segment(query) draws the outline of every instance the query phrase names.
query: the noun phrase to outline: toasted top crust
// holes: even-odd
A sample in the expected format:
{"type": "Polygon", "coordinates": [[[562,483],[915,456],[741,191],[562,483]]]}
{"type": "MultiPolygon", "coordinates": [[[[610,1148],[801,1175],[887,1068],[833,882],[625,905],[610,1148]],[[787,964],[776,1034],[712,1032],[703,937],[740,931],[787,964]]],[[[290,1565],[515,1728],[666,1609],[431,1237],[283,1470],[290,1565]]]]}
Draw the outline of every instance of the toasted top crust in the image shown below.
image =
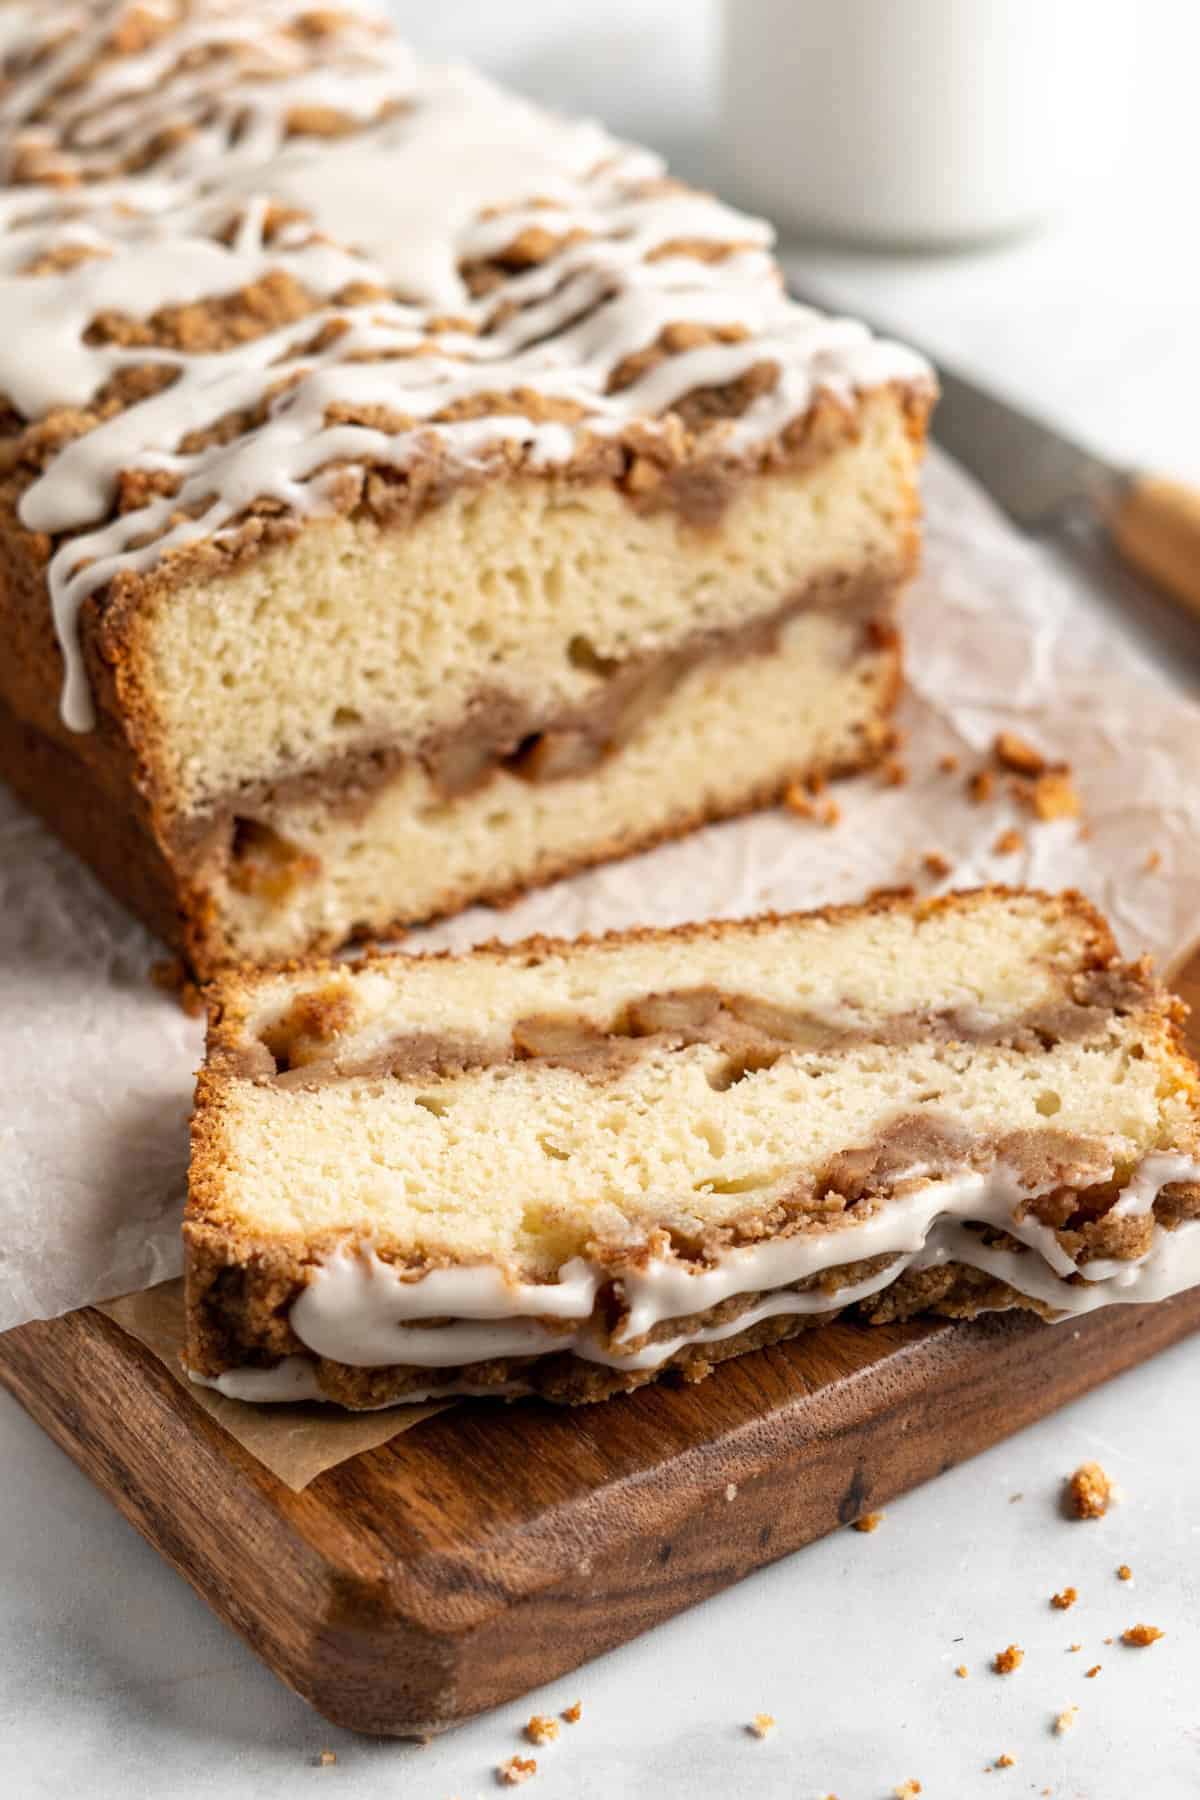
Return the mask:
{"type": "Polygon", "coordinates": [[[57,540],[48,565],[57,632],[68,665],[63,718],[82,729],[92,713],[75,639],[78,610],[91,594],[127,590],[201,543],[257,541],[276,522],[358,505],[373,480],[436,495],[460,470],[611,467],[641,464],[634,489],[644,496],[660,471],[692,458],[776,458],[821,396],[851,405],[857,392],[892,382],[928,392],[932,379],[919,357],[786,299],[766,226],[667,179],[656,156],[618,143],[596,125],[558,120],[461,69],[420,66],[369,4],[315,8],[298,0],[43,0],[9,6],[0,18],[0,145],[9,184],[1,199],[7,316],[0,340],[0,389],[10,404],[8,461],[24,526],[57,540]]]}

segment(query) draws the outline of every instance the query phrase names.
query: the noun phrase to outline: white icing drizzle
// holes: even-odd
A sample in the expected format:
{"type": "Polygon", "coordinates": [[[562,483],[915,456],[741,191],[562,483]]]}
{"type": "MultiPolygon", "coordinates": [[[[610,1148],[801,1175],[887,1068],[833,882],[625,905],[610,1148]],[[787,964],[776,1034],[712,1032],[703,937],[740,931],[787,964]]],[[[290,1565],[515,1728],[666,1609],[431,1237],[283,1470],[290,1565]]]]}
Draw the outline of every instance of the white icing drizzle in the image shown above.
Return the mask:
{"type": "Polygon", "coordinates": [[[419,65],[366,0],[357,0],[337,33],[314,40],[302,25],[312,0],[152,1],[142,11],[171,25],[163,35],[91,67],[126,9],[120,0],[49,0],[0,43],[11,79],[0,105],[0,164],[12,183],[0,196],[0,389],[27,420],[90,404],[123,368],[166,363],[176,379],[56,451],[19,506],[26,527],[60,536],[48,569],[55,628],[64,659],[63,721],[77,731],[94,722],[77,632],[80,606],[119,575],[143,573],[183,545],[232,536],[255,501],[274,500],[299,517],[330,510],[329,466],[406,468],[434,448],[453,464],[473,468],[513,443],[536,468],[568,463],[585,435],[614,434],[636,420],[667,432],[671,408],[691,389],[733,382],[762,360],[779,365],[778,385],[717,431],[731,454],[770,439],[824,391],[843,397],[889,381],[928,382],[928,367],[911,352],[789,301],[781,291],[768,228],[704,195],[664,188],[659,158],[617,142],[595,124],[557,119],[463,69],[419,65]],[[318,310],[268,335],[209,352],[85,342],[86,329],[103,310],[145,318],[161,307],[233,294],[274,270],[289,274],[316,298],[318,310]],[[460,272],[539,227],[568,242],[491,293],[472,297],[460,272]],[[676,323],[744,328],[744,338],[676,351],[617,393],[607,391],[617,365],[676,323]],[[120,474],[132,470],[170,474],[178,487],[111,517],[120,474]],[[535,395],[527,410],[450,420],[435,416],[477,394],[535,395]],[[201,449],[180,447],[187,436],[269,401],[266,420],[201,449]],[[332,138],[296,135],[295,118],[318,107],[339,114],[352,128],[332,138]],[[381,407],[401,421],[395,431],[330,420],[331,407],[381,407]],[[66,246],[90,250],[90,259],[33,277],[29,265],[66,246]],[[693,240],[737,247],[714,261],[662,249],[693,240]],[[387,289],[392,298],[348,304],[337,297],[353,282],[387,289]],[[267,235],[269,199],[306,215],[267,235]],[[579,418],[546,421],[543,400],[573,402],[579,418]],[[45,182],[18,181],[41,159],[45,182]],[[234,215],[240,219],[232,244],[220,241],[234,215]]]}
{"type": "MultiPolygon", "coordinates": [[[[1155,1230],[1150,1249],[1138,1259],[1073,1262],[1052,1230],[1027,1213],[1031,1196],[1003,1163],[984,1173],[971,1170],[931,1181],[913,1170],[869,1218],[826,1232],[805,1234],[726,1251],[713,1265],[698,1271],[672,1257],[657,1257],[619,1280],[626,1311],[619,1333],[609,1342],[598,1332],[592,1313],[608,1272],[580,1257],[570,1260],[555,1283],[510,1282],[495,1266],[442,1268],[414,1281],[365,1247],[345,1247],[317,1269],[290,1311],[290,1326],[311,1354],[354,1367],[452,1368],[504,1356],[572,1351],[578,1358],[623,1371],[653,1370],[686,1345],[719,1341],[774,1316],[834,1311],[888,1287],[905,1269],[931,1267],[953,1260],[984,1271],[1067,1318],[1106,1304],[1157,1301],[1200,1282],[1200,1220],[1155,1230]],[[736,1318],[628,1350],[621,1348],[667,1320],[701,1314],[733,1295],[760,1293],[760,1301],[736,1318]],[[895,1260],[853,1286],[796,1291],[792,1284],[840,1266],[885,1255],[895,1260]],[[1021,1252],[988,1245],[970,1225],[999,1228],[1026,1246],[1021,1252]],[[452,1322],[431,1326],[419,1322],[437,1317],[452,1322]]],[[[1185,1154],[1157,1153],[1144,1158],[1113,1205],[1115,1217],[1145,1216],[1165,1185],[1200,1180],[1200,1163],[1185,1154]]],[[[316,1398],[314,1365],[294,1356],[271,1370],[231,1370],[209,1384],[242,1399],[293,1399],[292,1382],[316,1398]]],[[[421,1391],[421,1399],[466,1390],[453,1385],[421,1391]]]]}

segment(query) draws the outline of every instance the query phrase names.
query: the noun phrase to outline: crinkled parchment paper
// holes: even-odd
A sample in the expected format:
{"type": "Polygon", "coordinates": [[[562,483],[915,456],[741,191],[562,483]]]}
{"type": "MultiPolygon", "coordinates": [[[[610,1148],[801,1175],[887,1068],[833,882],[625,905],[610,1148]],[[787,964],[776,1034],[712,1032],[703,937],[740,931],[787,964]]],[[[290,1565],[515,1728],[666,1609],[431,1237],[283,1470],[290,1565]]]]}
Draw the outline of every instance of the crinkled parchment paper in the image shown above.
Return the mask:
{"type": "MultiPolygon", "coordinates": [[[[907,602],[909,692],[901,712],[910,782],[893,788],[870,776],[837,788],[842,823],[830,830],[778,811],[720,827],[539,892],[505,913],[477,909],[406,940],[406,948],[461,946],[492,936],[514,939],[535,930],[563,934],[858,899],[871,888],[910,881],[932,890],[921,857],[940,850],[954,866],[943,887],[991,880],[1082,888],[1108,913],[1127,952],[1150,950],[1164,963],[1194,937],[1200,914],[1200,711],[1147,669],[1100,613],[1018,537],[958,471],[936,459],[929,468],[927,568],[907,602]],[[1083,837],[1075,820],[1031,825],[1027,814],[967,802],[962,774],[1002,727],[1015,729],[1074,766],[1090,830],[1083,837]],[[1008,822],[1022,830],[1026,848],[998,857],[990,848],[1008,822]],[[964,760],[956,776],[938,772],[938,756],[953,751],[964,760]]],[[[0,787],[0,1329],[160,1282],[177,1274],[192,1076],[202,1054],[202,1027],[148,981],[148,968],[163,953],[63,848],[0,787]]]]}

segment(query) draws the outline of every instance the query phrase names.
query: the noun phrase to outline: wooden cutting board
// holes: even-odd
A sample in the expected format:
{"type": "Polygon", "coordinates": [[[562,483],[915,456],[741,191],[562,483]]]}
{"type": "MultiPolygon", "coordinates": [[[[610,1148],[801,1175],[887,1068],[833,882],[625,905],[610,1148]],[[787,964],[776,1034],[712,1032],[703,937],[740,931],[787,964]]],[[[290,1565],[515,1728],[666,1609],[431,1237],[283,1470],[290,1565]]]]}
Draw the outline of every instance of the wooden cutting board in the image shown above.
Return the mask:
{"type": "MultiPolygon", "coordinates": [[[[654,1387],[589,1409],[465,1404],[291,1492],[229,1437],[148,1352],[92,1309],[0,1335],[0,1379],[210,1604],[289,1685],[337,1724],[380,1735],[433,1733],[553,1678],[978,1452],[1200,1328],[1200,1288],[1155,1307],[1114,1307],[1056,1327],[1013,1313],[965,1324],[925,1321],[875,1329],[840,1322],[727,1364],[695,1388],[654,1387]]],[[[1175,977],[1175,987],[1200,1008],[1200,956],[1175,977]]]]}

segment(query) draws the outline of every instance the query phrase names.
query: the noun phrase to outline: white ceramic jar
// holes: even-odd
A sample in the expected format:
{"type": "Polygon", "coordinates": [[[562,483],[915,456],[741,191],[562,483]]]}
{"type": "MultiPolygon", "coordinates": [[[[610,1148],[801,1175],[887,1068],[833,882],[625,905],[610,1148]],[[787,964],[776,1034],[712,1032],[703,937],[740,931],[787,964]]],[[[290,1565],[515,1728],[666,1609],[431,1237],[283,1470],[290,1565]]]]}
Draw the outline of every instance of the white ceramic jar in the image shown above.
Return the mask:
{"type": "Polygon", "coordinates": [[[724,150],[730,184],[741,198],[792,229],[889,244],[928,246],[967,242],[1016,231],[1058,210],[1107,167],[1119,141],[1127,91],[1131,8],[1121,0],[725,0],[722,69],[724,150]]]}

